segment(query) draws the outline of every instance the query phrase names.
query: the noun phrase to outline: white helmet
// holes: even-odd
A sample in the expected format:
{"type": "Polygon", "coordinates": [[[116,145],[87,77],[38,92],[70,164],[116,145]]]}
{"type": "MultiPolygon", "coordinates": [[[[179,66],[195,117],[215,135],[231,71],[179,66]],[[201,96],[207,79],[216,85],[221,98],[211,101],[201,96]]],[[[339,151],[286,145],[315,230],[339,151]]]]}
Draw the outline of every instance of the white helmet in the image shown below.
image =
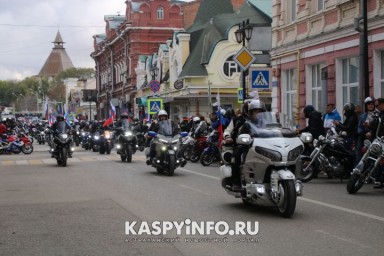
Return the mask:
{"type": "Polygon", "coordinates": [[[193,122],[199,122],[201,120],[200,117],[197,116],[193,118],[193,122]]]}
{"type": "Polygon", "coordinates": [[[372,102],[376,101],[373,99],[375,98],[369,97],[367,97],[364,101],[365,104],[372,102]]]}
{"type": "Polygon", "coordinates": [[[166,111],[164,110],[160,110],[158,113],[158,117],[163,116],[167,116],[168,118],[168,115],[166,111]]]}
{"type": "Polygon", "coordinates": [[[226,110],[225,109],[221,109],[220,112],[221,115],[225,115],[226,114],[226,110]]]}
{"type": "Polygon", "coordinates": [[[254,109],[259,109],[263,111],[263,112],[266,111],[266,108],[264,103],[260,100],[252,100],[249,104],[248,111],[250,111],[254,109]]]}

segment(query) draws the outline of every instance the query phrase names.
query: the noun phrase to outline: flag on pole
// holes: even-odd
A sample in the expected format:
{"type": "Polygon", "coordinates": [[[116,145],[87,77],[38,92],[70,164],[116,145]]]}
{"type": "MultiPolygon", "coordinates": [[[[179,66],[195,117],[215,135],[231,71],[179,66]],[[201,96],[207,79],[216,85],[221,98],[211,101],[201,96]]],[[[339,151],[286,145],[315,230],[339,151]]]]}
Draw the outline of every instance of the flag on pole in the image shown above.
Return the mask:
{"type": "Polygon", "coordinates": [[[70,125],[69,115],[69,112],[67,104],[64,104],[64,117],[65,121],[70,127],[71,123],[70,125]]]}
{"type": "Polygon", "coordinates": [[[107,125],[113,124],[113,121],[116,115],[116,110],[113,104],[112,105],[112,101],[110,101],[110,107],[109,118],[103,123],[102,127],[109,126],[107,125]]]}
{"type": "Polygon", "coordinates": [[[48,99],[46,99],[45,106],[45,118],[48,122],[49,118],[49,110],[48,99]]]}

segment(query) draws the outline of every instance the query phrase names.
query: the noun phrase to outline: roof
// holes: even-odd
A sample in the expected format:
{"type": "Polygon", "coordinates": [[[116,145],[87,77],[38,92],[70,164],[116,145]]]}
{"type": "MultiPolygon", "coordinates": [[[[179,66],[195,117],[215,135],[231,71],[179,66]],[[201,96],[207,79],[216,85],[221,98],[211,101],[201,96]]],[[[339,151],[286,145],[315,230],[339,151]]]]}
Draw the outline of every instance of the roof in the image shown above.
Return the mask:
{"type": "Polygon", "coordinates": [[[248,0],[249,2],[261,11],[268,15],[268,16],[272,17],[272,0],[248,0]]]}
{"type": "MultiPolygon", "coordinates": [[[[238,12],[223,13],[213,16],[209,19],[205,18],[201,18],[202,14],[199,15],[200,21],[205,20],[207,21],[203,24],[194,24],[186,32],[191,34],[190,48],[191,47],[189,56],[183,67],[182,71],[179,76],[179,78],[198,76],[207,76],[208,74],[205,66],[209,61],[217,43],[223,40],[227,40],[229,30],[234,26],[236,26],[243,21],[249,19],[250,23],[255,26],[271,26],[272,21],[271,17],[249,2],[245,2],[238,12]]],[[[205,0],[201,5],[198,12],[199,13],[201,8],[205,8],[203,13],[207,14],[209,13],[207,8],[216,8],[215,3],[221,0],[205,0]],[[212,5],[206,4],[204,7],[204,3],[211,3],[212,5]]],[[[228,4],[227,1],[223,2],[228,4]]]]}
{"type": "Polygon", "coordinates": [[[51,52],[41,70],[38,75],[38,76],[49,77],[58,75],[61,72],[70,68],[73,68],[74,66],[65,49],[63,46],[64,43],[60,33],[58,30],[54,43],[54,47],[51,52]]]}
{"type": "Polygon", "coordinates": [[[104,18],[104,20],[108,23],[109,29],[116,29],[122,24],[125,22],[125,16],[117,15],[105,15],[104,18]]]}

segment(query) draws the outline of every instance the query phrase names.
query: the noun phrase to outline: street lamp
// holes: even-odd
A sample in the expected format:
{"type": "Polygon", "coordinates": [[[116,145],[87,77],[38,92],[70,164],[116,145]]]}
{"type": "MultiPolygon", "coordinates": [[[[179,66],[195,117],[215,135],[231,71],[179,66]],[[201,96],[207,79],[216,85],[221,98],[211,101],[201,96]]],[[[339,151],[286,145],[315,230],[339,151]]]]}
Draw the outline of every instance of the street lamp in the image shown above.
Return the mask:
{"type": "MultiPolygon", "coordinates": [[[[253,28],[249,23],[249,19],[245,20],[247,21],[244,21],[238,25],[239,27],[235,32],[236,41],[240,44],[241,42],[243,46],[244,48],[246,39],[248,41],[250,40],[252,36],[253,28]]],[[[242,73],[243,96],[243,102],[245,102],[246,96],[246,77],[248,74],[248,70],[243,70],[242,73]]]]}
{"type": "Polygon", "coordinates": [[[159,71],[159,68],[157,66],[153,65],[151,70],[150,71],[152,78],[152,80],[155,80],[158,75],[159,71]]]}
{"type": "Polygon", "coordinates": [[[33,93],[31,94],[34,94],[36,96],[36,100],[37,104],[36,103],[37,108],[37,112],[40,113],[39,110],[39,102],[38,93],[32,89],[29,90],[33,93]]]}

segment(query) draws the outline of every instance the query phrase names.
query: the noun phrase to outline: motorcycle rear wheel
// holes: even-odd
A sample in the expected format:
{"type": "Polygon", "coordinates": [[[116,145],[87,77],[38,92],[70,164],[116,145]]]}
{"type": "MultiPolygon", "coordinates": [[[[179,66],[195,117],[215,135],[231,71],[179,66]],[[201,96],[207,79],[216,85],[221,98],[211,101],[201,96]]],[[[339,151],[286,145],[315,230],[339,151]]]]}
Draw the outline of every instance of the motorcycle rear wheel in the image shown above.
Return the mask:
{"type": "Polygon", "coordinates": [[[295,187],[294,181],[292,180],[284,180],[279,183],[280,197],[279,201],[277,206],[281,216],[285,218],[288,218],[292,216],[295,210],[296,206],[296,201],[297,197],[295,187]]]}
{"type": "Polygon", "coordinates": [[[192,147],[190,151],[189,152],[189,160],[194,163],[199,161],[200,160],[200,156],[201,154],[197,148],[196,147],[192,147]]]}

